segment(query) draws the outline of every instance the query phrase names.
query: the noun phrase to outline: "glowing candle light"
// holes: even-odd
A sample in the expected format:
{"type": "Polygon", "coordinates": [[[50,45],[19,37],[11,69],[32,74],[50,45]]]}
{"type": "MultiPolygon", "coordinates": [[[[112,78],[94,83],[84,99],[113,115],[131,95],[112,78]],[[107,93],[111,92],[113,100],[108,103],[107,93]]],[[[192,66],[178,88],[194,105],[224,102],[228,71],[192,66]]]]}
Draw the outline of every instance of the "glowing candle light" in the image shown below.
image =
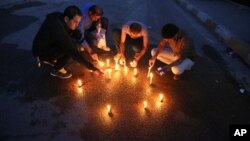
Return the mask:
{"type": "Polygon", "coordinates": [[[78,85],[78,87],[82,87],[82,82],[79,78],[77,81],[78,85]]]}
{"type": "Polygon", "coordinates": [[[160,102],[163,102],[163,94],[160,94],[159,96],[160,102]]]}
{"type": "Polygon", "coordinates": [[[119,69],[118,61],[119,60],[115,59],[115,71],[118,71],[119,69]]]}
{"type": "Polygon", "coordinates": [[[112,113],[111,109],[111,105],[108,104],[107,106],[107,110],[108,114],[111,114],[112,113]]]}
{"type": "Polygon", "coordinates": [[[147,109],[147,101],[144,101],[144,109],[147,109]]]}
{"type": "Polygon", "coordinates": [[[134,68],[134,76],[137,76],[137,72],[138,74],[137,68],[134,68]]]}
{"type": "Polygon", "coordinates": [[[106,60],[107,66],[107,67],[111,66],[108,64],[110,64],[110,60],[108,59],[106,60]]]}
{"type": "Polygon", "coordinates": [[[148,69],[147,77],[150,77],[150,73],[152,68],[150,65],[148,69]]]}
{"type": "Polygon", "coordinates": [[[150,86],[152,84],[153,74],[154,73],[150,73],[150,86]]]}
{"type": "Polygon", "coordinates": [[[108,78],[111,79],[111,71],[113,70],[109,69],[108,72],[108,78]]]}
{"type": "Polygon", "coordinates": [[[104,62],[100,61],[98,61],[99,66],[102,67],[104,66],[104,62]]]}
{"type": "Polygon", "coordinates": [[[124,72],[127,73],[128,69],[126,65],[124,65],[124,72]]]}

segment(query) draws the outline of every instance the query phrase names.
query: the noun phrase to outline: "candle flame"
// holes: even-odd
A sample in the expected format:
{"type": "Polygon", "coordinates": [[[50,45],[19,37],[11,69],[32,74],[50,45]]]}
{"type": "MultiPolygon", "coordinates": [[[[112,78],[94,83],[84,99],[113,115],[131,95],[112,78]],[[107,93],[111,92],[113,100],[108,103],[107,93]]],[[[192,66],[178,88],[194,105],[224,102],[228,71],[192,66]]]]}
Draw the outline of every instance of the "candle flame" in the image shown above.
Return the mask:
{"type": "Polygon", "coordinates": [[[151,73],[152,66],[149,66],[148,70],[147,77],[150,77],[150,73],[151,73]]]}
{"type": "Polygon", "coordinates": [[[81,87],[82,86],[82,82],[79,78],[77,82],[78,83],[78,87],[81,87]]]}
{"type": "Polygon", "coordinates": [[[147,107],[147,101],[144,101],[144,109],[148,108],[147,107]]]}
{"type": "Polygon", "coordinates": [[[163,102],[163,94],[161,94],[159,95],[160,99],[160,102],[163,102]]]}
{"type": "Polygon", "coordinates": [[[137,68],[134,68],[134,76],[138,75],[137,74],[137,68]]]}
{"type": "Polygon", "coordinates": [[[152,84],[153,74],[154,73],[150,73],[150,86],[152,84]]]}
{"type": "Polygon", "coordinates": [[[111,104],[110,106],[108,103],[107,108],[108,113],[111,113],[111,104]]]}
{"type": "Polygon", "coordinates": [[[106,60],[107,64],[107,67],[109,67],[110,61],[109,59],[106,60]]]}
{"type": "Polygon", "coordinates": [[[108,76],[108,78],[111,79],[111,71],[113,70],[109,69],[107,70],[108,76]]]}
{"type": "Polygon", "coordinates": [[[126,65],[124,65],[124,72],[127,73],[128,69],[126,65]]]}
{"type": "Polygon", "coordinates": [[[102,67],[105,65],[104,62],[100,61],[98,61],[99,66],[102,67]]]}

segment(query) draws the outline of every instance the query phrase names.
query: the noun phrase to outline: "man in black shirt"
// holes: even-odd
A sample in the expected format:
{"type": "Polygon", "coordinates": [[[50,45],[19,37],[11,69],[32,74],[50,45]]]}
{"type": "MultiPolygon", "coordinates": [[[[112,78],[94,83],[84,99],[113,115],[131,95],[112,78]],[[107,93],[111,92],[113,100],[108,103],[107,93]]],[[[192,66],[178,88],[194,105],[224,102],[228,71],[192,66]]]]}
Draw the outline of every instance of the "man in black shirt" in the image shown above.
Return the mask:
{"type": "Polygon", "coordinates": [[[79,8],[75,6],[68,6],[64,11],[64,13],[54,12],[55,13],[48,14],[46,18],[35,37],[33,43],[32,52],[35,56],[39,58],[40,62],[46,63],[52,65],[53,69],[50,74],[53,76],[66,79],[71,77],[72,75],[70,72],[65,70],[64,67],[68,60],[72,58],[81,64],[86,66],[90,70],[94,71],[95,74],[100,75],[101,73],[93,64],[85,60],[79,51],[78,47],[82,43],[84,39],[82,37],[81,32],[76,29],[81,20],[81,12],[79,8]]]}

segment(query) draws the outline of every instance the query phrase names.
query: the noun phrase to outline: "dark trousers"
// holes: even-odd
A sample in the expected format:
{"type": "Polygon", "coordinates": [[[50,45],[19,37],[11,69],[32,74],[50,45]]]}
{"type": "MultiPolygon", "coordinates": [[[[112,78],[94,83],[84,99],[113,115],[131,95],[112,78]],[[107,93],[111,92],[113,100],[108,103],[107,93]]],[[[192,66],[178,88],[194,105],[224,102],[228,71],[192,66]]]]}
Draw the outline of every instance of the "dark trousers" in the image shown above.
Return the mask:
{"type": "MultiPolygon", "coordinates": [[[[128,35],[126,35],[125,47],[126,49],[126,46],[131,46],[132,49],[134,53],[138,53],[142,50],[143,46],[143,37],[136,38],[134,39],[132,38],[128,35]]],[[[120,46],[119,48],[121,37],[121,29],[113,29],[112,32],[112,34],[116,50],[117,50],[117,53],[121,52],[120,51],[120,46]]]]}
{"type": "MultiPolygon", "coordinates": [[[[91,32],[96,30],[96,27],[99,21],[95,21],[97,22],[93,22],[90,28],[86,30],[85,31],[84,35],[85,39],[91,47],[92,49],[96,48],[97,43],[97,39],[96,38],[91,32]]],[[[109,21],[106,17],[102,17],[101,20],[101,28],[106,30],[107,32],[108,28],[109,21]]]]}
{"type": "MultiPolygon", "coordinates": [[[[56,70],[59,70],[63,68],[71,57],[69,54],[64,51],[61,47],[56,46],[52,46],[48,48],[45,49],[47,50],[40,51],[38,54],[40,61],[45,61],[53,63],[56,59],[56,63],[55,63],[53,68],[56,70]]],[[[77,44],[79,44],[82,37],[80,31],[76,30],[72,31],[69,34],[73,43],[74,45],[75,43],[75,50],[79,51],[79,48],[77,48],[77,44]]]]}
{"type": "Polygon", "coordinates": [[[56,70],[59,70],[63,68],[66,64],[70,58],[70,56],[66,54],[63,50],[58,47],[51,47],[51,48],[45,51],[40,52],[39,54],[39,58],[41,61],[45,61],[52,62],[56,60],[56,63],[55,63],[53,68],[56,70]]]}

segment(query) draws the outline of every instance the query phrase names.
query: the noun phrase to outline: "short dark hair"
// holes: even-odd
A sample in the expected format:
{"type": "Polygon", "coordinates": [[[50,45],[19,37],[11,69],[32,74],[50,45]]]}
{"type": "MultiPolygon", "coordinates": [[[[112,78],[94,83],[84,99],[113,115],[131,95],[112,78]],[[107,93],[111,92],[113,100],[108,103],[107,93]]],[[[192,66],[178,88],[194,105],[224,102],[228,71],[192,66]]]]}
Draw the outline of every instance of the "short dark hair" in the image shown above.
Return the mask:
{"type": "Polygon", "coordinates": [[[129,29],[131,32],[136,33],[140,33],[142,29],[142,26],[138,23],[132,23],[131,25],[130,23],[129,29]]]}
{"type": "Polygon", "coordinates": [[[88,11],[91,12],[93,13],[91,14],[98,16],[102,16],[104,13],[102,8],[97,5],[94,5],[90,7],[88,11]]]}
{"type": "Polygon", "coordinates": [[[73,19],[76,15],[82,16],[82,14],[80,10],[77,6],[73,5],[69,6],[64,10],[63,16],[66,17],[66,15],[69,19],[73,19]]]}
{"type": "Polygon", "coordinates": [[[179,31],[179,29],[176,25],[172,24],[167,24],[165,25],[164,25],[161,31],[161,34],[163,38],[168,39],[173,38],[179,31]]]}

